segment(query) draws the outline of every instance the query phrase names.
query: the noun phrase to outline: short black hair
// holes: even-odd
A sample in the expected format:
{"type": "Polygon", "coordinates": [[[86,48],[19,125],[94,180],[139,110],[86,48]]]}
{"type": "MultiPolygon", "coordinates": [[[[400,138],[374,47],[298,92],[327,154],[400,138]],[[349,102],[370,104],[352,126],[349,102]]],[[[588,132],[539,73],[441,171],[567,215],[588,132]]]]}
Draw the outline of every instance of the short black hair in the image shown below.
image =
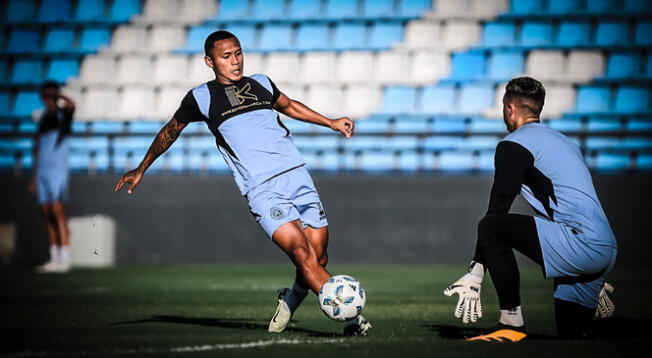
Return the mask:
{"type": "Polygon", "coordinates": [[[209,56],[209,51],[213,49],[215,41],[232,38],[237,38],[235,35],[230,32],[223,30],[219,30],[213,32],[206,38],[204,46],[205,54],[207,56],[209,56]]]}
{"type": "Polygon", "coordinates": [[[545,89],[541,82],[531,77],[524,76],[512,79],[507,83],[505,97],[506,99],[518,101],[519,106],[527,109],[535,115],[539,116],[543,108],[545,100],[545,89]]]}
{"type": "Polygon", "coordinates": [[[42,91],[49,89],[53,89],[58,90],[60,89],[61,85],[60,83],[54,80],[46,80],[41,84],[40,89],[42,91]]]}

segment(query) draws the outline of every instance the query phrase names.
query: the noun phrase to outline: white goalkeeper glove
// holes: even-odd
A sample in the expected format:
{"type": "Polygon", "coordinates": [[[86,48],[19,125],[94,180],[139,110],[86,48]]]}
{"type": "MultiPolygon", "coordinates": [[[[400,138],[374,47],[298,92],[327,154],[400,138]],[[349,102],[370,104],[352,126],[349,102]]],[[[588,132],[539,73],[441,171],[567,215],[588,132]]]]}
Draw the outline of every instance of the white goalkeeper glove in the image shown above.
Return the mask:
{"type": "Polygon", "coordinates": [[[458,294],[458,301],[454,313],[456,318],[462,318],[463,323],[475,322],[482,317],[482,310],[480,294],[482,279],[469,273],[467,273],[454,283],[444,290],[444,294],[449,297],[454,294],[458,294]]]}
{"type": "Polygon", "coordinates": [[[599,298],[598,305],[595,312],[594,317],[599,319],[611,317],[614,315],[615,310],[615,306],[613,302],[608,295],[608,293],[614,293],[614,287],[609,283],[605,281],[599,294],[599,298]]]}

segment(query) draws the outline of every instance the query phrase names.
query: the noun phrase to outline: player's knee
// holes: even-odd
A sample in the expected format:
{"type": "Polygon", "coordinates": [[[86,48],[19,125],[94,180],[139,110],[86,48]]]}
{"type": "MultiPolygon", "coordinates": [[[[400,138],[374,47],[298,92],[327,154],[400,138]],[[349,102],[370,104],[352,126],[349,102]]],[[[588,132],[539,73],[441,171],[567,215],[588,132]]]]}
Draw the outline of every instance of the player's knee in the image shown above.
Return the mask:
{"type": "Polygon", "coordinates": [[[63,204],[59,202],[55,202],[57,203],[53,203],[51,207],[52,213],[57,216],[59,216],[63,215],[65,211],[64,210],[63,204]]]}

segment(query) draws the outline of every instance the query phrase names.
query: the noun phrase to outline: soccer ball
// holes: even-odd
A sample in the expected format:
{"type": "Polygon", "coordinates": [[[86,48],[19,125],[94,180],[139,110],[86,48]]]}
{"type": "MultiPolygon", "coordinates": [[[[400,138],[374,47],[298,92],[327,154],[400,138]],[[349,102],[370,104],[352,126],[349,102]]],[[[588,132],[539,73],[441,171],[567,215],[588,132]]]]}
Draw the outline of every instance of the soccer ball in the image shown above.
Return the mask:
{"type": "Polygon", "coordinates": [[[366,299],[366,294],[359,281],[350,276],[344,275],[337,275],[328,279],[321,288],[319,294],[319,302],[322,312],[332,319],[338,321],[347,321],[356,318],[362,311],[365,305],[366,299]]]}

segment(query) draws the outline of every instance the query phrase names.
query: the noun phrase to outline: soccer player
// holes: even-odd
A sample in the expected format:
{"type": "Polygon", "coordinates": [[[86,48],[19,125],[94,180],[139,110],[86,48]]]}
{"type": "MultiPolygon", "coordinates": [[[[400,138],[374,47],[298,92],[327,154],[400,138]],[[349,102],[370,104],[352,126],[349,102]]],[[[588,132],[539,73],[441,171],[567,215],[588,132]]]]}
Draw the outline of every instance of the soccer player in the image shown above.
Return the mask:
{"type": "MultiPolygon", "coordinates": [[[[489,271],[499,299],[500,313],[499,324],[487,334],[469,339],[488,341],[519,341],[527,336],[519,292],[519,272],[513,249],[517,250],[541,266],[545,278],[553,278],[555,315],[558,334],[564,338],[587,337],[597,306],[611,304],[604,290],[604,275],[610,271],[615,262],[617,247],[616,241],[592,183],[592,179],[577,145],[560,133],[541,124],[539,118],[544,105],[545,89],[539,81],[528,77],[519,77],[508,82],[503,100],[503,115],[509,134],[498,144],[495,155],[495,173],[486,216],[479,222],[476,252],[467,273],[444,291],[447,296],[458,294],[455,316],[463,319],[463,323],[474,322],[482,315],[480,291],[485,270],[489,271]],[[515,196],[520,193],[536,213],[535,217],[508,213],[515,196]]],[[[613,306],[598,309],[598,315],[607,315],[613,312],[613,306]]]]}
{"type": "MultiPolygon", "coordinates": [[[[250,210],[258,224],[277,246],[287,254],[296,267],[296,277],[292,287],[279,290],[277,310],[269,324],[269,332],[283,332],[291,317],[310,290],[317,294],[325,281],[331,276],[325,268],[327,264],[328,225],[318,193],[288,130],[274,110],[296,119],[328,127],[348,138],[354,134],[354,123],[347,117],[328,119],[282,93],[266,75],[258,74],[248,77],[244,76],[244,55],[238,39],[228,31],[215,31],[205,41],[205,63],[215,73],[215,79],[200,85],[188,92],[171,120],[161,129],[138,167],[124,175],[115,187],[117,192],[127,183],[131,183],[128,189],[130,194],[141,180],[148,167],[171,146],[189,122],[205,121],[216,140],[217,146],[231,170],[242,195],[247,199],[250,210]]],[[[371,326],[362,316],[345,323],[345,334],[364,335],[371,326]]]]}
{"type": "Polygon", "coordinates": [[[61,93],[59,84],[52,81],[45,81],[40,88],[41,99],[45,106],[39,120],[34,153],[34,176],[30,182],[29,189],[37,194],[37,199],[44,217],[50,245],[50,258],[48,262],[38,267],[36,271],[44,273],[63,273],[70,270],[69,232],[67,223],[67,219],[63,203],[67,193],[68,179],[68,157],[69,147],[68,138],[71,131],[71,126],[75,105],[72,100],[61,93]]]}

